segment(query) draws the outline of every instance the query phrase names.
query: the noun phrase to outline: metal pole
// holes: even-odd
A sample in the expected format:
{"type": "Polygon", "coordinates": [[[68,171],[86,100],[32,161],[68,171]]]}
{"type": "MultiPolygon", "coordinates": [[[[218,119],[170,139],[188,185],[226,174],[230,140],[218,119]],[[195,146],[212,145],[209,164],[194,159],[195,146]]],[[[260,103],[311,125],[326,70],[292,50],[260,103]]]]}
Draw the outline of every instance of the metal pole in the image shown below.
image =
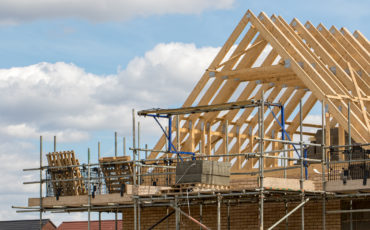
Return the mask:
{"type": "Polygon", "coordinates": [[[217,229],[220,230],[221,230],[221,197],[218,193],[217,200],[217,229]]]}
{"type": "MultiPolygon", "coordinates": [[[[99,179],[99,194],[102,194],[102,186],[100,170],[99,171],[98,177],[99,179]]],[[[99,163],[99,159],[101,158],[101,144],[99,140],[98,145],[98,161],[99,163]]],[[[99,213],[101,216],[100,212],[99,213]]]]}
{"type": "Polygon", "coordinates": [[[230,230],[231,226],[231,222],[230,211],[230,200],[228,200],[227,207],[227,229],[230,230]]]}
{"type": "Polygon", "coordinates": [[[123,137],[123,155],[126,156],[126,137],[123,137]]]}
{"type": "Polygon", "coordinates": [[[271,230],[277,226],[285,219],[295,212],[297,210],[307,203],[309,200],[309,198],[306,199],[306,200],[301,203],[292,210],[278,221],[273,225],[269,228],[267,229],[270,230],[271,230]]]}
{"type": "MultiPolygon", "coordinates": [[[[200,214],[200,218],[199,222],[202,223],[202,219],[203,213],[202,215],[203,209],[202,211],[203,207],[202,203],[200,203],[200,208],[199,212],[200,214]]],[[[200,230],[202,230],[202,227],[200,227],[200,230]]]]}
{"type": "MultiPolygon", "coordinates": [[[[138,120],[137,125],[138,123],[137,132],[137,141],[138,143],[137,148],[141,148],[141,144],[140,141],[141,143],[140,137],[141,137],[140,133],[141,127],[140,128],[140,123],[138,120]]],[[[141,174],[142,172],[140,164],[138,167],[138,175],[139,173],[138,180],[138,185],[142,184],[141,183],[141,174]]],[[[142,160],[141,159],[141,151],[137,151],[139,152],[136,152],[138,156],[138,161],[142,160]]],[[[138,229],[140,230],[140,205],[138,208],[139,215],[138,219],[139,217],[139,224],[138,229]]]]}
{"type": "Polygon", "coordinates": [[[327,229],[326,228],[326,187],[325,168],[326,164],[325,145],[325,103],[323,99],[322,102],[322,126],[322,141],[321,139],[322,145],[322,183],[324,194],[323,193],[322,206],[322,220],[323,230],[327,229]]]}
{"type": "MultiPolygon", "coordinates": [[[[282,133],[281,140],[284,141],[285,141],[285,115],[284,106],[281,106],[281,119],[282,129],[282,133]]],[[[284,178],[287,178],[287,173],[286,169],[287,165],[287,159],[284,159],[282,162],[283,162],[284,172],[284,178]]],[[[287,146],[286,148],[286,143],[283,144],[283,150],[284,148],[283,156],[286,158],[287,156],[287,151],[286,153],[287,146]]]]}
{"type": "MultiPolygon", "coordinates": [[[[177,147],[176,145],[176,149],[178,152],[181,151],[180,138],[180,122],[179,115],[176,115],[176,141],[177,139],[176,143],[177,147]]],[[[178,153],[177,155],[177,163],[178,161],[178,153]]]]}
{"type": "MultiPolygon", "coordinates": [[[[228,133],[228,120],[226,120],[225,123],[225,130],[224,128],[225,132],[225,150],[226,152],[224,153],[228,155],[229,154],[228,147],[229,142],[228,133]]],[[[230,160],[230,158],[228,157],[226,157],[226,162],[229,162],[230,160]]]]}
{"type": "MultiPolygon", "coordinates": [[[[115,134],[115,140],[114,144],[115,148],[115,157],[119,156],[118,155],[117,142],[117,132],[113,133],[115,134]]],[[[117,222],[118,216],[117,211],[116,209],[115,216],[115,230],[117,230],[117,222]]]]}
{"type": "Polygon", "coordinates": [[[202,227],[203,229],[210,230],[210,228],[209,228],[203,224],[202,224],[197,220],[186,213],[179,208],[175,206],[172,205],[171,207],[180,213],[188,218],[195,223],[202,227]]]}
{"type": "Polygon", "coordinates": [[[88,230],[90,230],[90,218],[91,218],[90,216],[91,212],[90,214],[91,208],[91,192],[90,188],[91,186],[90,182],[91,184],[90,178],[91,180],[90,164],[90,148],[88,148],[88,230]]]}
{"type": "MultiPolygon", "coordinates": [[[[350,144],[351,146],[351,108],[350,101],[348,101],[348,134],[348,142],[349,148],[348,146],[349,156],[349,164],[351,164],[352,156],[352,150],[350,144]]],[[[354,229],[353,228],[353,216],[351,211],[350,213],[350,230],[354,229]]],[[[350,202],[350,210],[352,210],[353,201],[351,199],[350,202]]],[[[351,173],[350,171],[349,173],[351,173]]]]}
{"type": "MultiPolygon", "coordinates": [[[[303,157],[304,152],[303,147],[303,129],[302,122],[303,124],[302,109],[302,100],[301,98],[299,105],[299,109],[300,109],[299,113],[300,119],[300,148],[301,160],[300,164],[301,168],[300,182],[301,196],[301,202],[303,203],[305,199],[304,188],[304,177],[303,168],[304,164],[303,157]]],[[[301,212],[301,229],[304,230],[305,223],[304,218],[304,205],[302,205],[301,212]]]]}
{"type": "MultiPolygon", "coordinates": [[[[141,126],[139,121],[138,123],[137,132],[138,139],[137,137],[138,141],[137,147],[140,148],[141,148],[141,142],[140,144],[141,140],[140,134],[141,130],[141,126]]],[[[141,153],[140,151],[136,154],[138,154],[138,160],[141,160],[141,153]]]]}
{"type": "MultiPolygon", "coordinates": [[[[288,230],[289,224],[288,219],[289,221],[288,216],[285,220],[285,229],[288,230]]],[[[285,213],[287,216],[288,212],[288,205],[287,201],[284,201],[285,207],[285,213]]]]}
{"type": "Polygon", "coordinates": [[[99,230],[101,230],[101,212],[99,210],[99,230]]]}
{"type": "Polygon", "coordinates": [[[42,209],[43,211],[42,205],[43,207],[42,202],[42,192],[43,194],[42,185],[42,172],[43,172],[42,168],[43,164],[42,163],[42,159],[43,145],[42,136],[40,136],[40,211],[39,215],[40,221],[40,230],[42,230],[43,225],[42,222],[42,209]]]}
{"type": "Polygon", "coordinates": [[[115,157],[117,157],[118,156],[117,151],[117,132],[115,132],[115,140],[114,144],[115,148],[115,157]]]}
{"type": "Polygon", "coordinates": [[[115,230],[118,230],[118,222],[117,224],[118,219],[118,215],[117,211],[118,211],[116,208],[115,215],[115,230]]]}
{"type": "MultiPolygon", "coordinates": [[[[136,129],[135,124],[136,126],[135,115],[135,109],[132,110],[133,128],[133,164],[133,183],[135,188],[136,186],[136,144],[135,139],[136,133],[136,129]]],[[[138,199],[134,198],[134,230],[137,230],[137,200],[138,199]]]]}
{"type": "Polygon", "coordinates": [[[145,150],[146,148],[145,153],[145,159],[148,159],[148,153],[147,148],[148,150],[148,146],[149,145],[145,144],[145,150]]]}
{"type": "Polygon", "coordinates": [[[263,182],[264,176],[264,159],[263,155],[264,147],[264,120],[263,122],[264,114],[264,93],[262,90],[261,103],[259,110],[259,132],[260,140],[259,144],[260,152],[260,161],[259,163],[260,175],[260,221],[259,226],[260,224],[260,230],[264,230],[264,186],[263,182]]]}
{"type": "Polygon", "coordinates": [[[56,136],[54,136],[54,152],[56,152],[56,143],[57,139],[56,141],[56,136]]]}
{"type": "Polygon", "coordinates": [[[138,205],[138,230],[142,229],[141,228],[141,204],[140,197],[137,201],[138,203],[137,207],[138,205]]]}
{"type": "Polygon", "coordinates": [[[176,194],[175,199],[175,204],[174,206],[176,207],[175,220],[176,230],[180,230],[180,214],[178,204],[178,198],[176,194]]]}

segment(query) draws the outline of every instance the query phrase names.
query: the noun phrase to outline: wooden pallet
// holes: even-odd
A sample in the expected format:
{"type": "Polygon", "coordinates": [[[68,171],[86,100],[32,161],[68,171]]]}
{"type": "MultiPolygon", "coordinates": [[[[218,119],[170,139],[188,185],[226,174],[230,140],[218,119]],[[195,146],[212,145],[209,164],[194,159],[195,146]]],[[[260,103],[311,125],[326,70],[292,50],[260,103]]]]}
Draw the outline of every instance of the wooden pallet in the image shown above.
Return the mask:
{"type": "Polygon", "coordinates": [[[87,193],[83,180],[79,166],[79,161],[75,157],[74,151],[64,151],[62,152],[52,152],[47,154],[48,166],[53,167],[62,167],[60,168],[55,168],[47,169],[53,182],[52,183],[54,195],[59,196],[79,195],[83,195],[87,193]],[[62,181],[64,180],[72,180],[70,181],[62,181]],[[70,167],[73,165],[75,167],[70,167]]]}
{"type": "Polygon", "coordinates": [[[99,159],[100,167],[105,178],[106,187],[109,193],[117,193],[121,192],[122,184],[132,184],[133,180],[132,178],[133,170],[133,166],[132,162],[124,162],[126,161],[130,161],[130,156],[121,156],[119,157],[105,157],[99,159]]]}

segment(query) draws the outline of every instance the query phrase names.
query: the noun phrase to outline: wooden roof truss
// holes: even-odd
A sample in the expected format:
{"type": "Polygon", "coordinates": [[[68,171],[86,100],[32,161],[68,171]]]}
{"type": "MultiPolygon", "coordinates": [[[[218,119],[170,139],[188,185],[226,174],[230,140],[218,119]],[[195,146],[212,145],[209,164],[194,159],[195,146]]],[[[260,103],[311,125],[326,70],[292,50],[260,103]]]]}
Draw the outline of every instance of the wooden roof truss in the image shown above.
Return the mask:
{"type": "MultiPolygon", "coordinates": [[[[333,26],[329,29],[321,24],[315,27],[309,21],[304,24],[294,18],[289,25],[281,16],[273,15],[269,17],[263,12],[257,16],[248,10],[186,100],[182,107],[202,106],[250,100],[260,100],[263,92],[266,100],[271,102],[284,104],[287,131],[293,137],[299,127],[299,115],[297,111],[301,98],[303,102],[303,119],[307,116],[318,101],[323,101],[327,106],[327,122],[332,126],[339,126],[343,130],[347,131],[347,121],[348,101],[350,101],[351,113],[351,130],[352,138],[358,143],[368,143],[370,139],[369,109],[370,99],[370,55],[370,45],[366,37],[358,31],[351,35],[346,28],[338,29],[333,26]]],[[[216,111],[207,113],[198,113],[186,115],[180,115],[180,141],[181,151],[188,151],[209,154],[242,153],[255,151],[258,144],[253,138],[258,135],[257,126],[258,117],[255,109],[239,109],[225,112],[216,111]],[[225,146],[226,134],[229,145],[225,146]]],[[[281,130],[279,125],[274,121],[272,113],[266,111],[264,115],[265,137],[277,139],[281,130]]],[[[254,168],[259,159],[245,159],[240,157],[230,157],[234,171],[243,171],[254,168]]],[[[166,139],[163,135],[154,148],[161,151],[165,146],[166,139]]],[[[281,144],[266,142],[265,149],[278,149],[282,148],[281,144]]],[[[266,159],[266,167],[278,167],[277,160],[266,159]]],[[[172,135],[174,147],[176,145],[176,129],[174,126],[172,135]]],[[[149,157],[154,159],[162,156],[157,152],[152,152],[149,157]]],[[[278,108],[273,108],[274,113],[281,119],[281,115],[278,108]]],[[[308,127],[318,127],[313,124],[303,124],[308,127]]]]}

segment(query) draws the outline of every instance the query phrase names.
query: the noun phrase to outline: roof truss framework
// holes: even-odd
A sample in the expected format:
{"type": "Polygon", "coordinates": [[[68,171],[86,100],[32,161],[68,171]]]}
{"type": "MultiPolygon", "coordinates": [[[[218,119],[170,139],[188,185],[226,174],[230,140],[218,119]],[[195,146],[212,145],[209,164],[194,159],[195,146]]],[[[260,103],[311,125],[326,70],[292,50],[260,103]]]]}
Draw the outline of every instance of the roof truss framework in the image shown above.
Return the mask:
{"type": "MultiPolygon", "coordinates": [[[[257,16],[248,10],[186,100],[182,107],[213,105],[235,101],[256,100],[260,99],[263,93],[265,98],[269,101],[283,104],[285,108],[285,116],[288,126],[287,131],[292,137],[299,125],[299,115],[296,111],[301,99],[303,100],[303,119],[307,116],[317,101],[324,101],[328,106],[328,113],[333,125],[338,125],[347,131],[347,117],[348,101],[351,101],[351,131],[353,139],[359,143],[366,143],[370,141],[369,107],[370,103],[370,54],[370,46],[366,37],[356,30],[353,35],[344,28],[339,30],[334,26],[328,29],[320,23],[316,28],[309,22],[303,24],[295,18],[289,25],[282,17],[273,15],[269,17],[263,12],[257,16]]],[[[182,151],[200,152],[206,154],[215,154],[253,152],[257,144],[254,138],[258,132],[256,128],[258,118],[255,110],[249,109],[220,112],[200,113],[180,116],[181,124],[179,140],[182,151]],[[225,145],[227,138],[229,146],[225,145]]],[[[265,136],[271,138],[277,138],[281,127],[275,122],[271,113],[266,112],[264,116],[265,136]]],[[[252,159],[246,160],[240,157],[229,157],[233,164],[233,170],[238,171],[252,169],[259,159],[252,159]]],[[[163,135],[154,148],[160,150],[164,148],[166,140],[163,135]]],[[[281,145],[265,142],[265,149],[271,148],[275,149],[282,148],[281,145]]],[[[278,166],[276,160],[270,159],[266,161],[266,167],[278,166]]],[[[152,152],[149,157],[153,159],[161,156],[157,152],[152,152]]],[[[176,145],[176,129],[173,127],[174,145],[176,145]]],[[[273,108],[274,113],[281,119],[278,109],[273,108]]],[[[315,126],[307,124],[310,128],[315,126]]]]}

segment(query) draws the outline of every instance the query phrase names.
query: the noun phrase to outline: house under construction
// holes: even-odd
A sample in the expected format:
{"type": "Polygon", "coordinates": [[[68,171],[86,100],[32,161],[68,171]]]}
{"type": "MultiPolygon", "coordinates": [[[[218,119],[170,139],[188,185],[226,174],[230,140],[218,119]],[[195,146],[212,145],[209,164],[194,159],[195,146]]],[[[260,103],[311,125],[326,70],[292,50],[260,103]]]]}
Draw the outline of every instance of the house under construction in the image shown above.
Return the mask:
{"type": "Polygon", "coordinates": [[[295,18],[288,24],[281,16],[268,16],[262,12],[257,16],[248,10],[186,100],[181,108],[171,109],[155,109],[133,112],[133,130],[132,157],[127,155],[99,158],[100,162],[81,164],[73,151],[53,152],[46,154],[48,166],[42,165],[42,147],[40,153],[40,167],[32,170],[40,170],[40,180],[26,183],[40,183],[40,198],[29,198],[27,207],[17,207],[19,212],[40,212],[40,220],[43,212],[87,212],[90,220],[90,213],[114,212],[122,214],[123,229],[342,229],[370,229],[370,186],[367,182],[370,168],[370,124],[369,116],[370,94],[370,42],[358,31],[351,33],[345,28],[338,29],[334,26],[327,28],[321,24],[315,26],[308,21],[304,24],[295,18]],[[136,116],[144,116],[161,126],[163,133],[156,145],[152,148],[142,147],[137,144],[136,116]],[[166,127],[162,127],[159,118],[169,123],[166,127]]]}

